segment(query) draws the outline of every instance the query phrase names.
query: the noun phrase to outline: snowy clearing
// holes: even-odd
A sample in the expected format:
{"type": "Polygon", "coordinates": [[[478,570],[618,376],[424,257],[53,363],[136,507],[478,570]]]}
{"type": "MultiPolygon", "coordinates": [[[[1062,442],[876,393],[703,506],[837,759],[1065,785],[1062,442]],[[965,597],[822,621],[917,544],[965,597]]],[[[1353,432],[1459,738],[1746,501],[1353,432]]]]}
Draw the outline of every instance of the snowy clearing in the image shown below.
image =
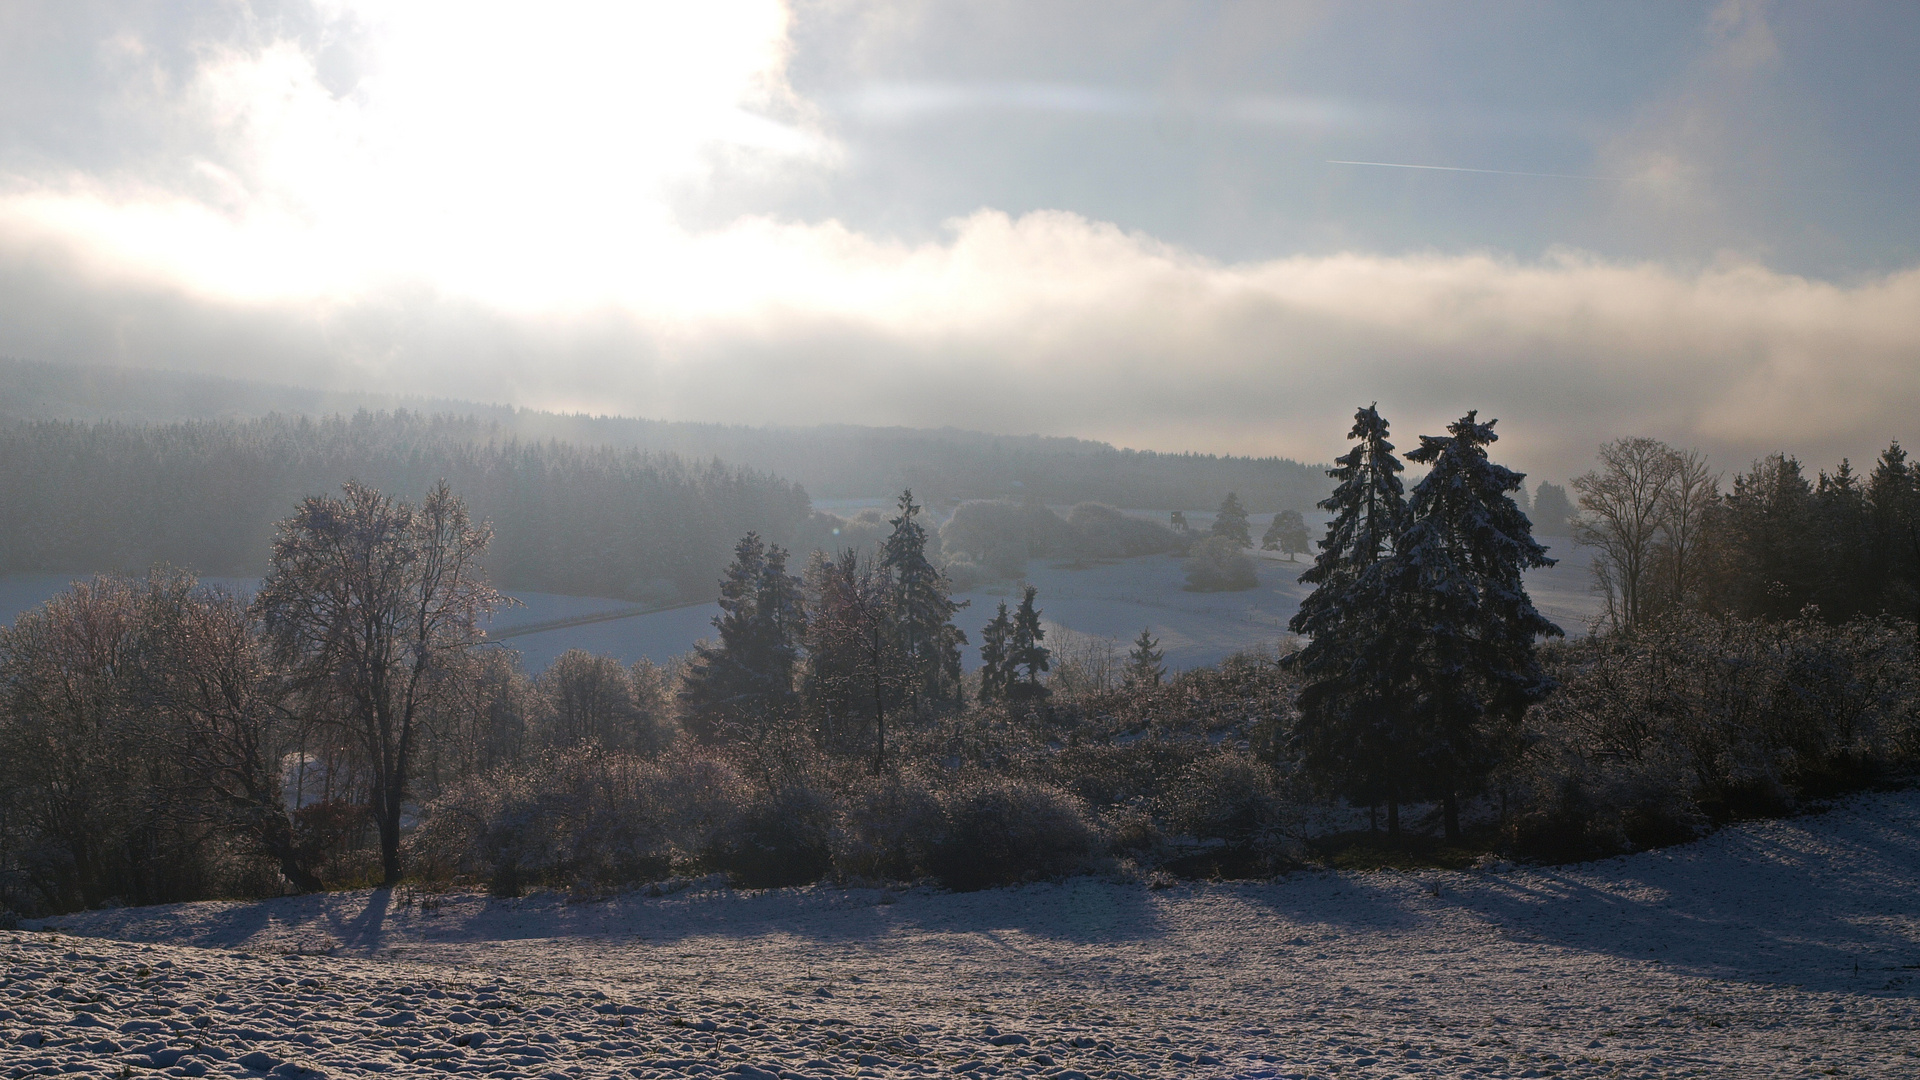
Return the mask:
{"type": "MultiPolygon", "coordinates": [[[[1033,560],[1022,582],[1001,582],[954,596],[969,605],[955,619],[973,644],[962,652],[969,671],[978,666],[978,634],[1001,599],[1017,605],[1022,583],[1036,584],[1047,625],[1114,641],[1121,655],[1143,627],[1151,627],[1173,671],[1217,663],[1231,654],[1258,646],[1272,646],[1287,635],[1286,624],[1310,589],[1299,584],[1296,577],[1312,563],[1304,555],[1291,562],[1274,552],[1251,551],[1261,584],[1246,592],[1194,593],[1185,591],[1185,561],[1165,555],[1145,556],[1078,567],[1047,560],[1033,560]]],[[[697,640],[712,636],[717,604],[707,603],[502,639],[499,645],[517,650],[528,673],[541,672],[569,648],[580,648],[630,664],[644,658],[660,664],[689,651],[697,640]]],[[[1582,634],[1601,608],[1591,589],[1591,552],[1560,538],[1547,538],[1561,564],[1526,573],[1527,586],[1538,608],[1573,637],[1582,634]]],[[[497,630],[633,608],[633,601],[511,590],[508,594],[523,605],[499,612],[490,623],[497,630]]],[[[0,573],[0,623],[6,623],[67,589],[82,573],[0,573]]],[[[259,586],[256,578],[207,578],[203,581],[246,596],[259,586]]]]}
{"type": "Polygon", "coordinates": [[[552,892],[509,901],[462,893],[427,898],[386,891],[80,913],[0,935],[0,1076],[86,1067],[103,1074],[168,1066],[169,1075],[466,1074],[569,1077],[1018,1075],[1043,1077],[1904,1076],[1919,1074],[1920,791],[1862,797],[1824,815],[1733,827],[1695,845],[1570,867],[1491,873],[1299,873],[1270,882],[1180,886],[1162,891],[1092,878],[973,894],[818,887],[746,893],[702,886],[578,903],[552,892]]]}

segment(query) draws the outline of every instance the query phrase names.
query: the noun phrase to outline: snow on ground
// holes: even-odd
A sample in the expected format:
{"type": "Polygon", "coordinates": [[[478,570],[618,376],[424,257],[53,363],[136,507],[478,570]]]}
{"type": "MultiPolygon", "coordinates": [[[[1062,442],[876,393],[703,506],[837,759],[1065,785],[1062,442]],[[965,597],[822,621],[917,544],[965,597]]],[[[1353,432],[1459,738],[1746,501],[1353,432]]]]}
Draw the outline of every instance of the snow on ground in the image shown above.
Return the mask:
{"type": "MultiPolygon", "coordinates": [[[[956,595],[970,604],[955,619],[972,643],[963,653],[968,670],[978,667],[979,632],[1002,599],[1016,607],[1023,583],[1035,584],[1047,622],[1084,635],[1112,639],[1122,654],[1143,627],[1151,628],[1173,670],[1217,663],[1233,653],[1257,646],[1271,646],[1286,636],[1286,624],[1310,589],[1296,581],[1309,564],[1304,555],[1291,562],[1273,552],[1254,552],[1259,587],[1244,592],[1194,593],[1184,591],[1186,561],[1161,554],[1082,567],[1036,559],[1023,582],[1000,583],[956,595]]],[[[498,644],[520,651],[527,672],[541,672],[568,648],[580,648],[630,664],[644,657],[660,664],[689,651],[697,640],[713,636],[717,604],[708,603],[507,638],[498,644]]],[[[1599,608],[1590,590],[1590,552],[1550,537],[1563,561],[1557,567],[1529,572],[1526,581],[1538,607],[1571,635],[1580,635],[1599,608]]],[[[497,613],[490,625],[499,629],[632,608],[631,601],[512,590],[520,605],[497,613]]],[[[9,623],[21,612],[40,605],[84,574],[15,573],[0,575],[0,623],[9,623]]],[[[258,586],[257,578],[209,578],[205,581],[247,596],[258,586]]]]}
{"type": "Polygon", "coordinates": [[[169,1066],[171,1075],[462,1074],[565,1077],[1033,1076],[1038,1077],[1762,1077],[1919,1075],[1920,791],[1862,797],[1824,815],[1736,827],[1694,845],[1577,866],[1482,873],[1298,873],[1269,882],[1184,885],[1163,891],[1092,878],[971,894],[820,887],[752,893],[705,887],[577,902],[550,891],[515,900],[383,891],[82,913],[0,935],[0,1076],[86,1067],[104,1073],[169,1066]]]}
{"type": "MultiPolygon", "coordinates": [[[[969,604],[955,618],[972,643],[963,653],[968,670],[978,667],[979,632],[1002,600],[1016,607],[1022,584],[1034,584],[1047,624],[1094,637],[1111,639],[1122,654],[1142,628],[1151,628],[1173,670],[1217,663],[1237,651],[1274,644],[1287,636],[1286,624],[1310,589],[1296,580],[1309,564],[1304,555],[1291,562],[1275,553],[1253,552],[1260,585],[1246,592],[1198,593],[1184,591],[1186,561],[1162,554],[1081,566],[1035,559],[1022,581],[997,583],[955,595],[969,604]]],[[[662,663],[689,650],[695,641],[714,634],[710,620],[720,612],[714,603],[507,639],[504,644],[520,650],[528,671],[541,670],[567,648],[580,647],[631,663],[643,657],[662,663]]],[[[1558,566],[1528,573],[1526,581],[1538,607],[1572,636],[1582,634],[1599,609],[1591,590],[1590,552],[1560,541],[1549,541],[1568,548],[1558,566]]],[[[620,603],[516,592],[530,606],[496,617],[503,626],[586,613],[620,603]]]]}

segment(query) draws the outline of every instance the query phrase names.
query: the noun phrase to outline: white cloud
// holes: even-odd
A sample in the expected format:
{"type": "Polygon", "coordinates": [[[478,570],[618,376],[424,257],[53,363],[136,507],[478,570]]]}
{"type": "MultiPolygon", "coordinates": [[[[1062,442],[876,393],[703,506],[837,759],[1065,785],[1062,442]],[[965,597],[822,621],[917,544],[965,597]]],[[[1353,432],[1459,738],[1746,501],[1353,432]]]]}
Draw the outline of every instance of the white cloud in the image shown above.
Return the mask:
{"type": "MultiPolygon", "coordinates": [[[[273,38],[205,51],[189,77],[151,106],[197,132],[184,168],[14,175],[0,192],[0,351],[26,358],[190,368],[346,388],[391,389],[654,416],[746,422],[916,423],[1088,435],[1136,446],[1331,457],[1355,405],[1379,399],[1406,443],[1472,407],[1501,418],[1508,460],[1560,477],[1584,468],[1596,443],[1629,433],[1706,446],[1728,465],[1782,447],[1821,462],[1874,449],[1920,416],[1920,270],[1842,285],[1777,273],[1750,259],[1690,270],[1561,252],[1530,260],[1486,254],[1343,254],[1226,264],[1071,213],[972,213],[936,242],[905,244],[840,225],[747,218],[711,232],[686,229],[670,210],[676,194],[715,168],[808,172],[832,165],[836,151],[785,84],[786,12],[771,2],[736,5],[571,6],[532,26],[506,6],[342,6],[333,13],[374,42],[350,87],[323,83],[314,45],[273,38]]],[[[1750,30],[1727,48],[1754,53],[1750,30]]]]}
{"type": "Polygon", "coordinates": [[[1920,270],[1842,287],[1737,262],[1693,272],[1560,253],[1534,262],[1485,255],[1329,256],[1222,265],[1069,213],[1037,213],[1017,219],[985,211],[958,222],[944,241],[912,246],[879,241],[836,226],[747,221],[713,234],[678,237],[657,291],[584,304],[510,308],[452,289],[228,298],[180,289],[165,273],[61,275],[43,253],[64,250],[57,237],[38,249],[7,247],[8,277],[40,281],[52,302],[7,288],[39,312],[0,311],[15,354],[179,365],[649,415],[751,422],[952,423],[995,430],[1081,433],[1133,445],[1328,456],[1353,405],[1378,398],[1408,438],[1472,407],[1502,418],[1516,461],[1561,475],[1578,469],[1602,439],[1639,432],[1709,447],[1731,464],[1780,447],[1820,460],[1872,450],[1920,416],[1920,270]],[[88,321],[100,309],[115,312],[110,331],[88,321]]]}

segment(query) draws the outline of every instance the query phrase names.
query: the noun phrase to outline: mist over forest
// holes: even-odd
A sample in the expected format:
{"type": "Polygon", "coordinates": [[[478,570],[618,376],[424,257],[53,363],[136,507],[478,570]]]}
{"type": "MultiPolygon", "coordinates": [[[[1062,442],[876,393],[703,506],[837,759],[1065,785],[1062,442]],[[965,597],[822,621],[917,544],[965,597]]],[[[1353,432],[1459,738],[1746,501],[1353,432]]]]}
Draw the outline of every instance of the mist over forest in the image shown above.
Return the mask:
{"type": "Polygon", "coordinates": [[[0,419],[63,420],[161,424],[198,420],[251,420],[271,415],[312,417],[403,411],[462,424],[456,437],[471,442],[553,442],[641,451],[762,470],[800,485],[815,499],[873,498],[911,488],[937,503],[979,498],[1018,498],[1065,505],[1091,500],[1135,509],[1211,509],[1231,490],[1254,512],[1308,508],[1326,492],[1324,467],[1280,458],[1129,450],[1077,438],[991,434],[950,428],[924,429],[831,425],[780,427],[685,422],[559,413],[449,399],[327,392],[200,375],[153,370],[57,365],[0,359],[0,419]]]}

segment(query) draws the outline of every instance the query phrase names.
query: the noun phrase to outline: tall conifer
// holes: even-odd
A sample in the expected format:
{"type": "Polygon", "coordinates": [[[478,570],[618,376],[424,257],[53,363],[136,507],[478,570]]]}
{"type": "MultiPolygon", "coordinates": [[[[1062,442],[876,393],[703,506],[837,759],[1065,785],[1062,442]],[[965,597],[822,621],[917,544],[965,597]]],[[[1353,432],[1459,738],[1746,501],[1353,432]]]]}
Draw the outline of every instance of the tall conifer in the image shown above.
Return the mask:
{"type": "Polygon", "coordinates": [[[1023,699],[1035,699],[1047,696],[1048,689],[1040,680],[1041,673],[1048,671],[1050,666],[1050,651],[1042,644],[1045,634],[1036,604],[1037,588],[1028,584],[1024,589],[1023,598],[1014,615],[1007,656],[1008,677],[1008,697],[1023,699]]]}
{"type": "Polygon", "coordinates": [[[1382,586],[1378,570],[1405,518],[1404,490],[1387,423],[1373,405],[1358,410],[1348,438],[1358,442],[1329,472],[1337,487],[1319,506],[1333,515],[1314,565],[1299,580],[1316,586],[1289,623],[1291,631],[1310,636],[1307,645],[1291,659],[1303,677],[1296,743],[1310,771],[1331,778],[1336,790],[1352,800],[1389,805],[1389,832],[1397,836],[1399,801],[1413,793],[1407,780],[1395,671],[1377,647],[1395,617],[1392,594],[1382,586]]]}
{"type": "Polygon", "coordinates": [[[980,698],[984,701],[1004,700],[1013,677],[1010,655],[1013,621],[1003,600],[993,619],[983,628],[981,648],[980,698]]]}
{"type": "Polygon", "coordinates": [[[922,508],[914,503],[909,489],[898,499],[899,516],[889,521],[894,530],[881,547],[881,567],[893,578],[893,599],[899,654],[907,672],[906,685],[910,706],[918,714],[959,705],[963,692],[960,646],[966,644],[966,636],[951,622],[955,613],[966,605],[952,600],[951,587],[943,571],[931,563],[926,554],[927,530],[916,519],[922,508]]]}
{"type": "Polygon", "coordinates": [[[1420,786],[1444,802],[1446,836],[1458,838],[1458,797],[1476,789],[1510,746],[1526,706],[1544,697],[1554,685],[1537,660],[1536,639],[1562,631],[1535,610],[1522,581],[1523,570],[1555,563],[1531,536],[1531,523],[1511,497],[1525,477],[1490,461],[1485,448],[1497,439],[1492,422],[1480,423],[1471,411],[1441,437],[1421,436],[1421,446],[1405,455],[1409,461],[1430,466],[1409,500],[1406,527],[1379,576],[1403,611],[1388,625],[1386,656],[1404,676],[1410,710],[1407,744],[1418,757],[1420,786]]]}

